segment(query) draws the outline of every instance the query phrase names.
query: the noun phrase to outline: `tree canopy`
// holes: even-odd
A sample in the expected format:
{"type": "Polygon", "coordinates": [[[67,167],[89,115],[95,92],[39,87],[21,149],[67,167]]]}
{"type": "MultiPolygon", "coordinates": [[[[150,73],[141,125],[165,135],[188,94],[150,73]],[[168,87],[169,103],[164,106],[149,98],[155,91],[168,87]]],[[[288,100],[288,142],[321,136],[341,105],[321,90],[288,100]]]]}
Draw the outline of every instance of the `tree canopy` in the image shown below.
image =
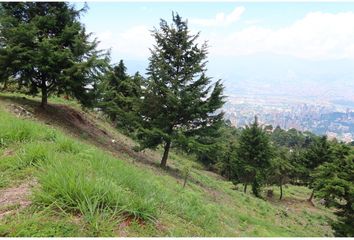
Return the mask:
{"type": "Polygon", "coordinates": [[[314,179],[313,186],[317,191],[316,195],[324,199],[327,207],[334,207],[339,210],[335,212],[338,216],[338,220],[332,224],[337,236],[346,237],[354,237],[354,231],[353,225],[354,221],[354,155],[349,156],[349,149],[346,145],[336,146],[343,154],[337,156],[334,161],[324,163],[317,168],[312,175],[314,179]]]}
{"type": "Polygon", "coordinates": [[[105,69],[107,62],[107,55],[96,49],[97,45],[97,40],[89,41],[91,34],[86,33],[84,26],[80,23],[79,18],[86,8],[77,11],[72,5],[66,2],[26,2],[10,3],[1,3],[0,14],[0,19],[1,23],[0,28],[0,75],[4,78],[11,76],[21,85],[28,86],[30,94],[35,94],[40,90],[42,98],[41,106],[46,107],[48,95],[52,93],[64,93],[72,95],[85,105],[91,105],[94,98],[94,89],[101,74],[105,69]]]}
{"type": "Polygon", "coordinates": [[[207,47],[206,43],[200,44],[197,43],[199,33],[194,35],[189,32],[187,24],[178,14],[173,14],[171,26],[165,20],[161,20],[159,29],[155,29],[153,33],[156,43],[151,51],[147,75],[146,88],[141,110],[142,122],[142,127],[139,137],[142,148],[154,148],[161,144],[164,144],[164,153],[161,162],[161,166],[165,168],[171,143],[175,141],[179,142],[198,141],[192,137],[213,127],[222,120],[223,112],[215,113],[223,104],[223,86],[219,80],[211,86],[211,78],[206,76],[206,67],[207,47]]]}
{"type": "Polygon", "coordinates": [[[239,139],[239,144],[237,148],[237,172],[236,174],[239,179],[239,181],[245,184],[245,190],[247,185],[248,184],[252,184],[252,190],[254,194],[258,197],[260,196],[260,188],[265,182],[266,178],[267,170],[270,166],[271,162],[270,162],[273,155],[273,151],[272,147],[270,143],[269,137],[265,131],[259,126],[258,121],[256,116],[253,123],[249,125],[243,130],[239,139]]]}
{"type": "Polygon", "coordinates": [[[130,131],[136,128],[139,119],[138,114],[141,102],[143,78],[138,72],[133,76],[129,76],[126,72],[126,68],[122,59],[114,68],[107,72],[101,85],[101,98],[99,101],[98,107],[113,121],[116,126],[130,131]]]}

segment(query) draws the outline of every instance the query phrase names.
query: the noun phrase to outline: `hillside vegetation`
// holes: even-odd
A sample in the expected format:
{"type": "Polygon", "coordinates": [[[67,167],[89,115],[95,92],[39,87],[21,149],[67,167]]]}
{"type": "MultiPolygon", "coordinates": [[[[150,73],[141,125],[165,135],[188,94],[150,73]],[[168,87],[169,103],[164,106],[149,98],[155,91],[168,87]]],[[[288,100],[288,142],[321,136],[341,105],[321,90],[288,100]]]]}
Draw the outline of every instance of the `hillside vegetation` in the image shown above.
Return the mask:
{"type": "Polygon", "coordinates": [[[111,62],[110,52],[98,49],[98,43],[86,29],[80,18],[87,9],[87,5],[80,9],[68,2],[14,2],[0,4],[0,100],[1,104],[0,127],[0,167],[1,171],[0,194],[0,236],[267,236],[354,236],[354,152],[350,145],[306,132],[262,124],[256,115],[253,122],[237,129],[224,117],[223,106],[227,99],[222,81],[207,75],[208,50],[208,42],[201,43],[200,33],[193,34],[188,27],[188,21],[173,11],[171,24],[162,18],[151,34],[154,39],[146,73],[129,75],[123,60],[116,64],[111,62]]]}
{"type": "Polygon", "coordinates": [[[94,113],[80,111],[76,103],[56,98],[49,99],[56,103],[48,106],[74,113],[79,117],[64,120],[55,119],[55,115],[48,110],[36,108],[38,99],[26,99],[19,95],[1,95],[0,100],[0,236],[184,236],[333,236],[329,222],[336,217],[316,201],[314,207],[306,200],[311,192],[307,187],[285,185],[286,194],[282,201],[278,200],[278,189],[274,188],[275,197],[262,199],[256,198],[250,192],[244,193],[241,186],[237,186],[217,175],[204,169],[202,165],[192,160],[184,154],[172,151],[170,158],[170,167],[166,170],[156,167],[163,149],[136,154],[127,150],[134,145],[133,141],[118,132],[94,113]],[[79,128],[76,133],[70,131],[70,120],[74,126],[80,117],[82,123],[91,123],[89,128],[79,128]],[[183,175],[187,165],[192,167],[187,185],[183,188],[183,175]],[[97,132],[106,137],[98,138],[97,132]]]}

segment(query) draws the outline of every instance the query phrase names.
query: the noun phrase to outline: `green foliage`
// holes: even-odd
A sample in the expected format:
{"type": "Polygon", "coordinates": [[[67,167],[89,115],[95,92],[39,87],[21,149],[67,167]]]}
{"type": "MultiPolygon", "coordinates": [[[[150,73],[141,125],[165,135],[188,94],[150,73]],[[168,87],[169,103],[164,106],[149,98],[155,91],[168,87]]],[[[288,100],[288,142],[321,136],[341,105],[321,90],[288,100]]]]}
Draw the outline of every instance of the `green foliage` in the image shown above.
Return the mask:
{"type": "Polygon", "coordinates": [[[33,139],[50,140],[55,139],[55,134],[52,129],[46,129],[30,121],[26,122],[20,121],[15,121],[7,115],[0,114],[0,147],[5,147],[10,145],[15,142],[21,142],[23,143],[32,141],[33,139]]]}
{"type": "Polygon", "coordinates": [[[86,9],[76,10],[71,4],[64,2],[25,2],[23,3],[1,3],[0,20],[0,67],[0,77],[6,78],[12,77],[21,85],[27,86],[32,94],[37,94],[40,89],[42,100],[42,106],[46,106],[48,95],[52,93],[63,93],[70,94],[77,98],[82,103],[87,106],[91,106],[93,98],[95,98],[94,89],[101,74],[104,70],[107,62],[106,55],[101,52],[96,50],[97,42],[89,40],[90,34],[86,34],[84,26],[78,21],[81,14],[86,9]]]}
{"type": "Polygon", "coordinates": [[[139,120],[138,111],[140,106],[142,91],[141,87],[143,83],[143,77],[138,72],[133,76],[128,76],[126,73],[126,68],[122,60],[121,60],[118,65],[106,74],[105,79],[102,83],[101,88],[101,99],[98,105],[107,116],[115,123],[117,127],[124,129],[128,132],[132,132],[136,127],[139,120]]]}
{"type": "MultiPolygon", "coordinates": [[[[165,171],[138,164],[133,166],[130,161],[122,161],[105,152],[64,135],[42,123],[16,118],[3,111],[0,105],[0,124],[7,133],[17,134],[15,130],[22,131],[28,127],[33,129],[24,140],[12,138],[7,134],[6,145],[0,148],[0,185],[5,178],[5,186],[13,186],[29,178],[35,177],[39,183],[31,191],[32,205],[0,220],[0,236],[47,236],[116,236],[120,234],[120,225],[127,216],[138,218],[122,230],[129,236],[276,236],[331,236],[331,232],[324,219],[317,216],[332,216],[330,211],[319,209],[305,213],[296,210],[287,212],[287,218],[279,214],[284,210],[283,206],[262,200],[233,189],[233,184],[194,164],[189,174],[188,185],[184,188],[179,180],[165,171]],[[20,168],[15,167],[20,154],[23,159],[37,159],[31,164],[25,164],[20,168]],[[11,155],[4,154],[10,150],[15,152],[11,155]],[[13,139],[10,144],[9,139],[13,139]]],[[[191,163],[190,156],[172,153],[171,157],[174,166],[180,171],[191,163]]],[[[305,187],[290,186],[286,190],[293,200],[306,197],[310,190],[305,187]]]]}
{"type": "Polygon", "coordinates": [[[339,210],[335,212],[338,216],[338,220],[332,224],[337,236],[344,237],[354,237],[354,231],[353,227],[354,219],[354,155],[349,156],[349,147],[344,145],[339,145],[335,151],[343,153],[337,155],[334,161],[324,163],[318,167],[312,175],[314,179],[313,187],[317,192],[317,196],[325,199],[326,206],[330,207],[334,207],[339,210]]]}
{"type": "MultiPolygon", "coordinates": [[[[293,128],[288,130],[284,130],[277,126],[271,133],[271,139],[276,145],[291,148],[306,148],[313,142],[316,137],[315,135],[309,132],[304,132],[304,133],[293,128]]],[[[272,130],[273,129],[268,126],[268,130],[272,130]]]]}
{"type": "Polygon", "coordinates": [[[55,146],[58,152],[72,153],[75,154],[79,152],[81,146],[75,141],[69,138],[59,135],[55,140],[55,146]]]}
{"type": "Polygon", "coordinates": [[[236,168],[237,154],[237,150],[238,138],[236,129],[228,125],[225,125],[220,128],[220,136],[216,140],[215,148],[210,151],[203,154],[204,159],[211,159],[208,161],[212,161],[215,163],[211,169],[217,172],[228,179],[236,183],[237,183],[236,168]]]}
{"type": "Polygon", "coordinates": [[[14,163],[13,167],[16,168],[21,169],[25,168],[29,166],[35,166],[48,159],[49,152],[51,146],[47,145],[49,144],[42,143],[38,144],[38,142],[34,143],[31,143],[27,144],[21,149],[17,155],[17,159],[16,163],[14,163]]]}
{"type": "Polygon", "coordinates": [[[5,224],[0,225],[0,236],[3,237],[59,237],[78,236],[92,235],[86,233],[82,230],[80,226],[73,224],[68,217],[63,217],[59,218],[55,216],[48,211],[37,211],[32,207],[21,214],[17,214],[5,220],[5,224]]]}
{"type": "Polygon", "coordinates": [[[302,159],[304,161],[303,164],[304,165],[306,169],[306,173],[304,175],[304,182],[308,184],[311,187],[314,179],[311,175],[315,169],[316,168],[320,165],[326,162],[332,162],[334,159],[333,151],[331,147],[331,146],[327,140],[326,136],[323,136],[323,137],[316,139],[309,147],[304,153],[304,155],[302,159]]]}
{"type": "Polygon", "coordinates": [[[161,162],[161,166],[165,167],[169,150],[172,142],[180,141],[198,143],[194,136],[215,126],[222,119],[223,113],[216,114],[215,111],[219,109],[223,104],[223,86],[219,80],[212,87],[210,78],[206,76],[206,67],[207,47],[205,43],[199,46],[196,42],[200,34],[191,35],[188,29],[187,22],[182,20],[178,14],[173,16],[173,21],[171,26],[165,20],[161,20],[159,30],[155,29],[153,35],[157,43],[152,50],[152,55],[149,60],[148,74],[141,111],[141,115],[143,119],[142,126],[139,137],[142,148],[154,148],[160,144],[164,144],[165,148],[164,155],[161,162]]]}
{"type": "MultiPolygon", "coordinates": [[[[108,162],[103,158],[91,154],[84,154],[81,156],[67,156],[65,159],[56,161],[47,165],[44,172],[40,176],[40,180],[43,190],[36,195],[37,202],[46,206],[54,204],[62,209],[76,213],[84,214],[89,213],[90,217],[98,212],[103,212],[110,211],[113,213],[121,211],[145,219],[153,218],[156,213],[156,206],[151,202],[143,201],[135,194],[143,195],[145,191],[139,187],[140,192],[130,191],[136,186],[129,182],[125,182],[124,175],[118,175],[121,179],[114,180],[112,173],[107,171],[109,169],[115,169],[113,165],[119,165],[123,171],[121,164],[115,164],[108,162]],[[93,172],[93,164],[100,168],[98,173],[93,172]],[[102,178],[104,173],[111,176],[110,178],[102,178]],[[82,158],[88,158],[85,165],[82,158]],[[97,161],[92,163],[90,159],[97,161]],[[109,165],[103,168],[103,164],[109,165]],[[123,186],[127,183],[131,185],[123,186]]],[[[149,193],[154,195],[155,190],[149,193]]],[[[125,169],[127,173],[130,171],[125,169]]]]}
{"type": "Polygon", "coordinates": [[[252,184],[252,190],[254,194],[258,197],[260,197],[260,190],[261,186],[266,182],[267,177],[266,173],[270,166],[270,161],[273,155],[272,151],[272,147],[270,144],[269,138],[267,134],[259,125],[256,117],[254,123],[246,127],[242,132],[239,140],[239,144],[237,148],[237,158],[235,162],[236,175],[239,182],[246,184],[252,184]]]}
{"type": "Polygon", "coordinates": [[[215,171],[226,177],[230,180],[232,174],[231,167],[233,159],[235,159],[235,146],[237,143],[239,135],[239,131],[235,128],[231,126],[227,121],[223,121],[213,129],[209,129],[209,131],[202,135],[197,136],[198,138],[198,142],[200,142],[204,148],[198,147],[191,148],[191,153],[195,153],[198,161],[202,163],[211,170],[215,171]]]}
{"type": "Polygon", "coordinates": [[[323,136],[312,143],[308,150],[305,153],[305,155],[306,165],[308,169],[313,170],[318,166],[323,163],[327,162],[331,162],[333,159],[333,154],[332,149],[328,141],[327,140],[326,136],[323,136]]]}
{"type": "Polygon", "coordinates": [[[288,182],[291,175],[294,170],[294,166],[291,164],[290,159],[290,153],[288,149],[284,148],[280,148],[276,154],[276,158],[275,156],[271,161],[271,165],[269,173],[268,181],[269,183],[278,185],[280,188],[280,199],[282,199],[283,195],[283,185],[287,183],[288,182]]]}
{"type": "Polygon", "coordinates": [[[185,163],[182,169],[182,172],[184,179],[183,187],[184,189],[187,183],[188,177],[190,176],[192,169],[192,165],[189,163],[186,164],[185,163]]]}

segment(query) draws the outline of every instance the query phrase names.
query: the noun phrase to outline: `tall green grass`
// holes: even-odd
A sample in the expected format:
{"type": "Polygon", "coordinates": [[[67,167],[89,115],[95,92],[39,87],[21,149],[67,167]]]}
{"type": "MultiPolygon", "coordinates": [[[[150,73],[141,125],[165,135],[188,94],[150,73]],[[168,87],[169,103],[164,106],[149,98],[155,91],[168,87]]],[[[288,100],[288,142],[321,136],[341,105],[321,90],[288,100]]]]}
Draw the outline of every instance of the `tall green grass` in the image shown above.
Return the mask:
{"type": "MultiPolygon", "coordinates": [[[[290,212],[285,216],[278,214],[285,210],[284,206],[277,206],[256,198],[239,190],[232,190],[232,184],[208,174],[197,164],[193,167],[190,180],[186,188],[175,178],[166,173],[120,160],[101,150],[64,135],[59,131],[34,121],[19,119],[3,111],[0,105],[0,189],[13,184],[15,180],[23,180],[30,177],[37,177],[38,185],[33,189],[32,200],[32,207],[14,216],[0,220],[0,236],[115,236],[120,223],[129,219],[137,219],[128,228],[131,234],[139,236],[153,236],[157,235],[174,236],[315,236],[332,235],[326,226],[326,219],[321,217],[322,211],[317,213],[307,212],[290,212]],[[3,156],[4,150],[14,150],[13,154],[3,156]],[[79,222],[70,220],[79,218],[79,222]]],[[[307,196],[308,189],[293,187],[286,190],[289,197],[299,196],[303,197],[307,196]]],[[[172,153],[170,161],[178,161],[177,168],[189,163],[189,159],[172,153]]]]}
{"type": "Polygon", "coordinates": [[[65,212],[82,216],[89,225],[97,230],[101,227],[99,223],[107,223],[114,219],[117,224],[125,217],[130,216],[154,225],[161,213],[165,211],[174,214],[196,226],[201,231],[213,233],[217,228],[217,215],[210,205],[203,203],[200,195],[188,190],[184,190],[171,179],[165,176],[155,176],[151,171],[142,169],[120,160],[102,151],[67,137],[55,130],[31,121],[18,119],[2,112],[0,119],[2,147],[9,147],[15,144],[20,144],[19,148],[15,155],[7,157],[8,162],[6,168],[12,171],[18,171],[28,168],[35,168],[39,186],[33,193],[33,203],[44,208],[49,207],[65,212]]]}
{"type": "Polygon", "coordinates": [[[14,117],[9,115],[2,110],[0,113],[0,147],[5,147],[17,142],[18,143],[24,143],[29,142],[35,140],[35,141],[42,140],[51,140],[55,139],[55,132],[53,129],[45,127],[30,121],[19,120],[14,117]]]}

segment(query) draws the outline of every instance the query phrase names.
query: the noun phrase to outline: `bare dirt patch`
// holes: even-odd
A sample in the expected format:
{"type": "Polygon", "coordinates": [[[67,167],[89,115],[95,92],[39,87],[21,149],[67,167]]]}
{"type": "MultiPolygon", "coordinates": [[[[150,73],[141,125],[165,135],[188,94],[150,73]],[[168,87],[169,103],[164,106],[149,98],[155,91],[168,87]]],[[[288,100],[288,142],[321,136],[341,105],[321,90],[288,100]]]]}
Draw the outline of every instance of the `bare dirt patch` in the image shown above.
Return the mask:
{"type": "Polygon", "coordinates": [[[146,225],[145,221],[139,218],[136,218],[132,216],[127,216],[118,226],[118,228],[116,232],[119,237],[128,237],[128,232],[127,228],[134,223],[138,224],[140,227],[144,227],[146,225]]]}
{"type": "Polygon", "coordinates": [[[18,186],[5,189],[0,191],[0,219],[1,219],[5,216],[10,214],[16,211],[24,208],[30,205],[32,203],[29,199],[30,192],[32,187],[38,183],[34,180],[29,180],[24,182],[18,186]],[[15,206],[15,210],[14,208],[13,206],[15,206]]]}
{"type": "Polygon", "coordinates": [[[15,151],[11,149],[7,149],[3,152],[2,156],[0,156],[1,157],[5,157],[12,156],[15,154],[15,151]]]}

